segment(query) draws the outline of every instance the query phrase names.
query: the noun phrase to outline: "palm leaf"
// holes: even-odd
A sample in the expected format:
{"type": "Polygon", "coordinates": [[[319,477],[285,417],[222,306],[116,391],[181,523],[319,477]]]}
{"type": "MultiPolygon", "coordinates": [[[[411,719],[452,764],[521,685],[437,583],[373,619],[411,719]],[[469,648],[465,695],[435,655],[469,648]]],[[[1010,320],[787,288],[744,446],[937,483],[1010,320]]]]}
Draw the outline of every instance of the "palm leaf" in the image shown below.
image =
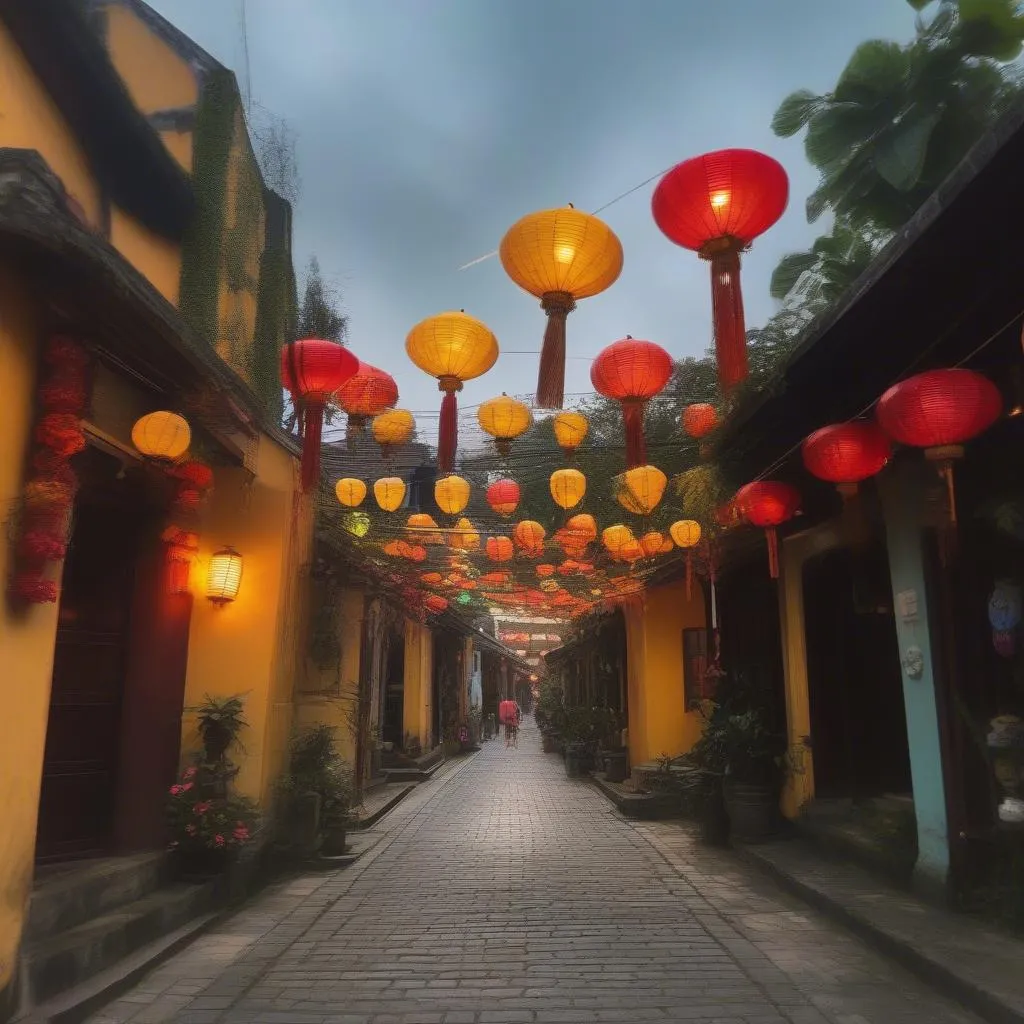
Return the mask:
{"type": "Polygon", "coordinates": [[[872,104],[885,97],[890,97],[902,90],[908,71],[908,55],[900,45],[894,42],[882,40],[868,40],[857,47],[837,81],[834,93],[836,101],[872,104]]]}
{"type": "Polygon", "coordinates": [[[801,277],[807,272],[815,268],[819,261],[818,256],[813,250],[809,252],[793,252],[783,256],[773,271],[770,282],[770,291],[771,297],[777,300],[783,300],[793,291],[801,277]]]}
{"type": "Polygon", "coordinates": [[[936,126],[942,118],[945,107],[941,104],[937,109],[929,111],[913,108],[898,126],[878,143],[874,153],[874,164],[880,176],[897,191],[908,192],[918,184],[925,166],[929,144],[936,126]]]}
{"type": "Polygon", "coordinates": [[[778,137],[790,137],[806,126],[810,119],[822,106],[824,99],[808,90],[802,89],[789,94],[779,105],[771,121],[771,129],[778,137]]]}

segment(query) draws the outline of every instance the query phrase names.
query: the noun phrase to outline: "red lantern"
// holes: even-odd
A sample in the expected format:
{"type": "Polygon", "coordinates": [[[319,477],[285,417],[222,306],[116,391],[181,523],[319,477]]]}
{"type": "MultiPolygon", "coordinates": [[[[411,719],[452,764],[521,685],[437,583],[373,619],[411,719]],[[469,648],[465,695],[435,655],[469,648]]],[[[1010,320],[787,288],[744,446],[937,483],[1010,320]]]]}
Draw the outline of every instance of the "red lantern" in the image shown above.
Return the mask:
{"type": "Polygon", "coordinates": [[[302,487],[308,492],[317,484],[319,477],[321,439],[324,407],[328,401],[359,368],[359,361],[352,353],[337,343],[319,339],[302,339],[284,347],[281,358],[282,383],[292,395],[293,402],[301,407],[303,444],[302,461],[302,487]]]}
{"type": "Polygon", "coordinates": [[[508,479],[501,479],[491,484],[488,488],[486,494],[486,499],[491,508],[501,516],[510,516],[515,512],[520,500],[520,487],[515,481],[508,479]]]}
{"type": "Polygon", "coordinates": [[[436,614],[444,611],[448,608],[448,603],[447,599],[441,596],[431,594],[426,596],[423,603],[429,612],[436,614]]]}
{"type": "Polygon", "coordinates": [[[700,439],[704,437],[718,426],[718,415],[713,405],[706,403],[694,403],[685,408],[682,415],[682,427],[686,434],[695,439],[700,439]]]}
{"type": "Polygon", "coordinates": [[[591,367],[591,380],[595,390],[606,397],[622,402],[626,439],[627,469],[647,463],[646,445],[643,424],[644,412],[648,401],[665,387],[671,376],[673,368],[672,359],[664,349],[649,341],[635,340],[629,336],[608,346],[596,357],[591,367]]]}
{"type": "Polygon", "coordinates": [[[765,529],[768,544],[770,576],[778,579],[778,548],[776,528],[793,517],[799,508],[800,494],[794,487],[778,481],[755,481],[740,488],[735,497],[734,504],[742,516],[751,524],[765,529]]]}
{"type": "Polygon", "coordinates": [[[356,373],[349,377],[337,391],[335,401],[348,415],[348,427],[347,436],[351,441],[363,431],[366,420],[395,405],[398,400],[398,388],[393,376],[360,360],[356,373]]]}
{"type": "Polygon", "coordinates": [[[774,159],[750,149],[728,149],[707,154],[682,162],[665,174],[656,188],[652,200],[652,214],[661,231],[676,244],[695,251],[711,263],[714,337],[720,384],[726,394],[748,375],[744,316],[740,283],[740,253],[780,218],[788,203],[788,179],[782,166],[774,159]]]}
{"type": "Polygon", "coordinates": [[[823,427],[806,438],[802,446],[803,462],[808,471],[817,478],[836,484],[845,498],[855,493],[859,482],[875,475],[885,466],[891,456],[891,448],[887,437],[875,423],[867,421],[856,421],[823,427]]]}
{"type": "Polygon", "coordinates": [[[952,468],[952,462],[963,456],[963,444],[985,431],[997,420],[1002,411],[1002,397],[997,387],[985,377],[970,370],[953,368],[927,371],[896,384],[883,394],[876,407],[878,421],[887,434],[900,443],[925,449],[925,456],[936,463],[947,485],[951,523],[957,523],[952,468]]]}

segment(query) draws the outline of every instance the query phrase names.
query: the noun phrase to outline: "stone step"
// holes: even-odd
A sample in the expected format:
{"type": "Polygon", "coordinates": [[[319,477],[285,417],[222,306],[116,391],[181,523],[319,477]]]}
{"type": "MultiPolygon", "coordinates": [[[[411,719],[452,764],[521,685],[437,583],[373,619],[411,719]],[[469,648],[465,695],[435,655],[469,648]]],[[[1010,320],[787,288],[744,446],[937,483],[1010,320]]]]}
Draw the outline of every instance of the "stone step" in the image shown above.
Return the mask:
{"type": "Polygon", "coordinates": [[[167,878],[167,858],[163,852],[148,852],[142,854],[38,868],[31,898],[24,940],[30,943],[57,935],[155,891],[167,878]]]}
{"type": "Polygon", "coordinates": [[[103,913],[86,922],[28,945],[22,958],[24,992],[30,1006],[36,1006],[96,975],[145,945],[178,929],[191,919],[210,910],[216,899],[215,882],[196,885],[180,883],[148,893],[140,898],[103,913]]]}

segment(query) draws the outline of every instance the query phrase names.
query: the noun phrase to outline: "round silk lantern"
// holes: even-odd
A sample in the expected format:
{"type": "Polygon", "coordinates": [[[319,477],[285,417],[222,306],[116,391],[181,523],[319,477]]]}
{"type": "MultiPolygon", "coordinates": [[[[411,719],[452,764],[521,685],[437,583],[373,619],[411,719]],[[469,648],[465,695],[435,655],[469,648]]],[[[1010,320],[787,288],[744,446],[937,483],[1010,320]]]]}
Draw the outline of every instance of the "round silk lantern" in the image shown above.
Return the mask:
{"type": "Polygon", "coordinates": [[[663,348],[649,341],[636,340],[629,336],[606,347],[595,359],[591,367],[591,381],[596,391],[606,397],[619,401],[622,406],[625,430],[627,469],[646,463],[646,446],[643,421],[647,402],[664,388],[671,376],[673,368],[671,357],[663,348]]]}
{"type": "Polygon", "coordinates": [[[381,509],[388,512],[394,512],[400,507],[404,500],[406,491],[406,484],[401,478],[395,477],[379,478],[373,485],[373,491],[376,502],[381,509]]]}
{"type": "Polygon", "coordinates": [[[538,577],[542,579],[553,575],[555,571],[555,566],[547,563],[543,563],[538,565],[537,565],[535,570],[538,577]]]}
{"type": "Polygon", "coordinates": [[[687,435],[698,440],[706,436],[718,426],[718,415],[714,406],[707,403],[694,403],[684,408],[682,416],[682,428],[687,435]]]}
{"type": "Polygon", "coordinates": [[[303,442],[301,475],[303,490],[308,491],[318,484],[320,469],[320,453],[324,408],[332,397],[359,368],[359,360],[339,343],[311,338],[298,340],[284,347],[281,354],[281,376],[283,386],[289,391],[301,417],[303,442]]]}
{"type": "Polygon", "coordinates": [[[552,420],[553,433],[559,446],[568,458],[572,458],[576,450],[585,438],[588,431],[588,421],[584,415],[575,411],[563,411],[555,415],[552,420]]]}
{"type": "Polygon", "coordinates": [[[514,552],[512,540],[505,536],[493,536],[488,538],[486,545],[486,554],[491,561],[500,563],[512,559],[514,552]]]}
{"type": "Polygon", "coordinates": [[[565,530],[579,537],[588,543],[596,539],[598,532],[597,523],[593,516],[586,513],[571,516],[566,524],[565,530]]]}
{"type": "Polygon", "coordinates": [[[634,467],[615,479],[616,498],[625,510],[641,515],[649,515],[661,501],[667,484],[667,477],[659,468],[649,465],[634,467]]]}
{"type": "Polygon", "coordinates": [[[499,255],[506,273],[517,285],[538,298],[548,318],[541,355],[535,404],[540,408],[557,409],[563,405],[566,334],[566,319],[578,300],[598,294],[615,282],[622,270],[623,252],[619,240],[607,225],[596,217],[569,207],[547,210],[526,215],[510,228],[500,244],[499,255]]]}
{"type": "Polygon", "coordinates": [[[367,493],[367,487],[364,481],[354,478],[342,478],[335,484],[335,491],[338,502],[344,506],[353,508],[359,506],[365,498],[367,493]]]}
{"type": "Polygon", "coordinates": [[[438,524],[429,514],[421,513],[414,513],[407,518],[407,531],[411,540],[424,545],[438,545],[443,543],[443,537],[438,528],[438,524]]]}
{"type": "Polygon", "coordinates": [[[543,552],[544,542],[546,531],[540,523],[530,520],[524,520],[517,524],[513,532],[513,537],[516,547],[524,554],[531,557],[535,557],[543,552]]]}
{"type": "Polygon", "coordinates": [[[936,464],[947,486],[951,523],[957,523],[952,463],[963,456],[963,444],[985,431],[997,420],[1002,411],[1002,397],[997,387],[985,377],[970,370],[953,368],[927,371],[900,382],[885,392],[877,404],[876,415],[883,430],[899,443],[925,449],[925,456],[936,464]]]}
{"type": "Polygon", "coordinates": [[[191,440],[191,432],[188,422],[178,414],[167,411],[156,411],[140,418],[134,423],[131,433],[132,441],[137,450],[146,457],[163,461],[174,462],[182,458],[188,451],[191,440]]]}
{"type": "Polygon", "coordinates": [[[532,415],[529,408],[525,403],[509,397],[504,393],[499,397],[484,401],[478,408],[477,418],[482,430],[494,439],[499,454],[507,456],[510,451],[512,440],[522,435],[532,424],[532,415]]]}
{"type": "Polygon", "coordinates": [[[509,479],[501,479],[491,484],[488,488],[486,494],[486,499],[491,508],[501,516],[511,516],[518,506],[520,499],[520,489],[517,483],[509,479]]]}
{"type": "Polygon", "coordinates": [[[652,197],[652,216],[660,229],[673,243],[696,252],[711,264],[714,341],[721,390],[728,395],[748,374],[744,315],[740,282],[740,255],[756,238],[776,223],[788,206],[788,177],[780,164],[770,157],[749,149],[730,149],[710,153],[682,162],[666,173],[657,186],[652,197]]]}
{"type": "Polygon", "coordinates": [[[700,524],[694,520],[680,520],[673,523],[670,527],[670,535],[675,544],[686,552],[686,591],[688,600],[692,597],[692,583],[693,575],[692,550],[700,543],[702,533],[700,524]]]}
{"type": "Polygon", "coordinates": [[[424,599],[424,605],[428,611],[434,614],[438,614],[446,610],[448,606],[448,602],[446,598],[438,595],[428,594],[424,599]]]}
{"type": "Polygon", "coordinates": [[[462,512],[467,506],[471,490],[469,482],[459,476],[451,475],[440,479],[435,484],[435,500],[441,511],[451,515],[456,515],[462,512]]]}
{"type": "Polygon", "coordinates": [[[398,388],[393,376],[360,360],[357,371],[343,383],[334,396],[334,401],[347,415],[347,438],[353,440],[364,431],[366,420],[395,405],[398,399],[398,388]]]}
{"type": "Polygon", "coordinates": [[[406,339],[406,352],[413,363],[422,370],[438,379],[439,390],[444,393],[439,424],[438,462],[441,472],[446,473],[453,469],[457,442],[458,414],[456,394],[461,390],[465,381],[481,376],[493,366],[498,356],[498,341],[485,324],[462,311],[449,311],[427,319],[413,327],[406,339]]]}
{"type": "Polygon", "coordinates": [[[639,538],[639,543],[645,555],[649,557],[653,557],[659,553],[663,545],[664,539],[663,535],[657,531],[649,531],[639,538]]]}
{"type": "Polygon", "coordinates": [[[472,523],[466,518],[461,518],[456,523],[454,527],[448,532],[447,537],[448,546],[453,550],[467,552],[479,550],[480,544],[480,535],[474,528],[472,523]]]}
{"type": "Polygon", "coordinates": [[[626,525],[616,524],[604,529],[602,533],[602,542],[607,551],[615,558],[619,558],[630,545],[636,543],[633,533],[626,525]]]}
{"type": "Polygon", "coordinates": [[[402,409],[390,409],[375,416],[372,422],[372,430],[374,438],[380,446],[383,454],[386,458],[393,448],[405,443],[411,438],[415,428],[415,419],[410,411],[402,409]]]}
{"type": "Polygon", "coordinates": [[[733,501],[739,512],[748,522],[765,530],[768,544],[769,570],[772,578],[779,578],[777,527],[794,516],[799,508],[800,500],[799,492],[790,485],[777,481],[755,481],[740,488],[733,501]]]}
{"type": "Polygon", "coordinates": [[[875,475],[885,466],[891,456],[891,447],[888,439],[878,425],[869,421],[855,421],[823,427],[808,436],[802,444],[802,456],[805,467],[815,477],[835,484],[844,498],[856,492],[858,483],[875,475]]]}
{"type": "Polygon", "coordinates": [[[549,486],[552,497],[556,504],[565,509],[570,509],[578,505],[586,493],[586,478],[582,472],[574,469],[559,469],[552,473],[549,480],[549,486]]]}

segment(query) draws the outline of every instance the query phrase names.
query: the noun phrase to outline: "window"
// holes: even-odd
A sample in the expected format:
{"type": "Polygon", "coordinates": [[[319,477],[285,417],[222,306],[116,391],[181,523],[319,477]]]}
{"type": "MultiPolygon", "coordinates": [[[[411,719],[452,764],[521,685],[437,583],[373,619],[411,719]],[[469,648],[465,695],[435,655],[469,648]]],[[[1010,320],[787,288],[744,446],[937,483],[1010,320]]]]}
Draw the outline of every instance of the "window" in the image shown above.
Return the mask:
{"type": "Polygon", "coordinates": [[[685,709],[689,710],[694,701],[711,698],[714,694],[713,680],[708,677],[708,653],[707,649],[708,637],[707,630],[702,627],[682,630],[683,662],[683,696],[685,709]]]}

